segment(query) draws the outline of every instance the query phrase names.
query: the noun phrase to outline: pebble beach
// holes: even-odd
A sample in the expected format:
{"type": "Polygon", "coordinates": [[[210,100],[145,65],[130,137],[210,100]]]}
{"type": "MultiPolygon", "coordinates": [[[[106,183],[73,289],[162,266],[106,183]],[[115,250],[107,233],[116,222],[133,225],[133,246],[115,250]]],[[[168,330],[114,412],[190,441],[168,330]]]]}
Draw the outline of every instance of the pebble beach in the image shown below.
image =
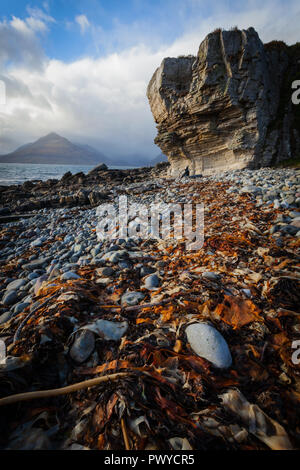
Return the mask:
{"type": "Polygon", "coordinates": [[[299,365],[293,356],[293,343],[300,340],[299,302],[300,170],[291,168],[227,171],[216,175],[171,179],[166,177],[166,163],[153,168],[117,171],[99,168],[88,174],[66,175],[60,180],[51,180],[1,188],[0,263],[0,338],[6,348],[0,360],[1,447],[7,449],[122,449],[129,445],[131,449],[290,449],[299,447],[299,365]],[[102,203],[117,205],[119,195],[126,195],[131,203],[142,203],[149,207],[152,203],[204,204],[204,244],[200,250],[187,251],[183,240],[130,237],[98,241],[96,228],[98,223],[97,206],[102,203]],[[111,380],[91,387],[75,388],[69,393],[29,399],[27,393],[63,388],[111,375],[111,380]],[[251,409],[255,410],[254,427],[248,427],[251,409]],[[15,396],[10,404],[2,403],[3,398],[15,396]],[[272,424],[271,436],[265,429],[272,424]]]}

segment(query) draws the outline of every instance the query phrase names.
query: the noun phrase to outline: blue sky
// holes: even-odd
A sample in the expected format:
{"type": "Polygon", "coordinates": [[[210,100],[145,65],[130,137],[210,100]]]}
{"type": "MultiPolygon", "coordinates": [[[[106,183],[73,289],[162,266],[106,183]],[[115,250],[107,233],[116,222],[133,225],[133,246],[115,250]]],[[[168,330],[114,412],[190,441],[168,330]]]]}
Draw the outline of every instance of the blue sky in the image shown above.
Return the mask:
{"type": "Polygon", "coordinates": [[[75,141],[93,145],[108,155],[153,157],[161,151],[152,143],[156,133],[155,126],[146,97],[147,84],[164,57],[185,54],[196,54],[200,43],[208,33],[217,27],[229,28],[236,25],[242,28],[255,27],[264,43],[279,38],[290,44],[299,41],[300,0],[250,0],[246,2],[231,0],[116,0],[0,0],[0,79],[6,83],[7,93],[7,105],[0,107],[0,154],[11,151],[19,145],[34,140],[47,133],[54,131],[75,141]]]}
{"type": "MultiPolygon", "coordinates": [[[[150,43],[155,47],[162,43],[170,44],[178,37],[188,32],[189,28],[195,29],[199,20],[203,22],[217,11],[219,2],[188,0],[184,1],[180,0],[54,0],[30,2],[26,0],[1,0],[0,14],[2,18],[10,19],[12,15],[24,19],[39,10],[44,14],[52,17],[54,21],[50,21],[48,34],[41,37],[41,42],[46,53],[49,57],[69,61],[85,55],[97,56],[121,50],[140,42],[150,43]],[[80,32],[80,26],[75,20],[83,15],[89,23],[84,32],[80,32]]],[[[222,2],[223,6],[227,4],[229,8],[238,11],[241,7],[241,2],[232,1],[222,2]]]]}

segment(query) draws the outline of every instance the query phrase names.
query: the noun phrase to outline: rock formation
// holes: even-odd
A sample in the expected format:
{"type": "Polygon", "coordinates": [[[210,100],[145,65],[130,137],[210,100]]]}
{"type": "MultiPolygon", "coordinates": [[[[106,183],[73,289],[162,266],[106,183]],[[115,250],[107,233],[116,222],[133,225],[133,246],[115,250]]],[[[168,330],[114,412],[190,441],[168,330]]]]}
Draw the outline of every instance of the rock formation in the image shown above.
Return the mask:
{"type": "Polygon", "coordinates": [[[155,142],[168,158],[171,165],[171,174],[175,176],[179,174],[188,166],[191,174],[209,174],[217,170],[269,166],[282,160],[300,156],[300,106],[293,105],[291,99],[293,91],[291,86],[293,81],[300,78],[300,45],[288,46],[282,42],[276,41],[264,45],[253,27],[246,30],[233,29],[229,31],[217,30],[209,34],[200,45],[197,57],[190,56],[164,59],[161,65],[155,72],[148,86],[147,94],[158,131],[155,142]]]}

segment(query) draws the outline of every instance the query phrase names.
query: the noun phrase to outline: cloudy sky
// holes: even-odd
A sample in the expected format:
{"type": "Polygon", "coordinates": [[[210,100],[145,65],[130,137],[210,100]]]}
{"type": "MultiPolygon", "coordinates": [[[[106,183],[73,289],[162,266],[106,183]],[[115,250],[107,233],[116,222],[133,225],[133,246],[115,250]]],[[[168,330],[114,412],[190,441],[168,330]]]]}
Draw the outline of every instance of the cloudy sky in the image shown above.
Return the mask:
{"type": "Polygon", "coordinates": [[[182,54],[196,54],[200,43],[208,33],[217,27],[229,28],[236,25],[242,28],[255,27],[264,43],[277,38],[291,44],[300,40],[300,0],[250,0],[246,1],[224,0],[53,0],[44,1],[1,0],[0,9],[0,81],[5,82],[7,93],[5,106],[0,100],[0,155],[13,150],[18,146],[34,140],[53,131],[77,142],[90,144],[109,156],[154,157],[161,151],[152,143],[156,133],[155,126],[146,97],[146,87],[153,73],[165,56],[177,57],[182,54]]]}

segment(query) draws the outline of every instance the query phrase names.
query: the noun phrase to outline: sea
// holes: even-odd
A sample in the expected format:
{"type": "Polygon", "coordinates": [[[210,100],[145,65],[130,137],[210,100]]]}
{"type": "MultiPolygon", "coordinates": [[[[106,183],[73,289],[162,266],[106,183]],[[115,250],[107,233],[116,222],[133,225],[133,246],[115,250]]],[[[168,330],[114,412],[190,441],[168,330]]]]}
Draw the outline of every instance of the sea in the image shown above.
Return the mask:
{"type": "MultiPolygon", "coordinates": [[[[40,180],[44,181],[50,179],[60,179],[65,173],[69,171],[73,174],[79,173],[80,172],[87,173],[96,166],[94,165],[91,166],[87,165],[82,166],[78,165],[69,166],[71,165],[34,164],[8,163],[0,163],[0,185],[5,186],[21,184],[30,180],[40,180]]],[[[135,167],[127,166],[109,166],[110,169],[129,169],[135,167]]]]}

